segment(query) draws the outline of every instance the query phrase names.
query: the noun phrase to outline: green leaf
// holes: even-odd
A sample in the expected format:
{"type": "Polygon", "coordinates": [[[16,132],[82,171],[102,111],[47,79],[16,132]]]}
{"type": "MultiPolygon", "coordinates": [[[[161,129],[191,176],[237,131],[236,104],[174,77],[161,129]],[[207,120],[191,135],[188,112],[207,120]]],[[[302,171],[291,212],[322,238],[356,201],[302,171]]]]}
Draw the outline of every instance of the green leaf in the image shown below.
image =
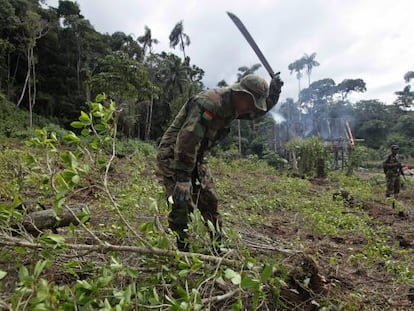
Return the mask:
{"type": "Polygon", "coordinates": [[[113,279],[112,275],[108,275],[106,276],[102,276],[98,278],[97,286],[100,287],[104,287],[108,285],[113,279]]]}
{"type": "Polygon", "coordinates": [[[56,176],[56,179],[60,187],[59,187],[60,189],[58,190],[65,191],[70,189],[70,188],[64,177],[60,174],[56,176]]]}
{"type": "Polygon", "coordinates": [[[104,303],[104,309],[102,310],[110,310],[112,309],[110,304],[107,298],[105,298],[104,303]]]}
{"type": "Polygon", "coordinates": [[[49,233],[51,234],[44,234],[42,237],[43,239],[52,241],[53,242],[57,244],[64,244],[65,242],[65,237],[61,235],[57,234],[49,233]]]}
{"type": "Polygon", "coordinates": [[[85,289],[90,290],[93,288],[92,285],[85,280],[77,280],[77,283],[78,287],[85,289]]]}
{"type": "Polygon", "coordinates": [[[85,129],[82,129],[81,134],[83,136],[88,136],[91,132],[91,130],[87,128],[83,128],[85,129]]]}
{"type": "Polygon", "coordinates": [[[65,196],[60,193],[59,194],[56,198],[55,201],[55,205],[57,209],[62,208],[62,207],[65,202],[65,196]]]}
{"type": "Polygon", "coordinates": [[[83,111],[81,111],[81,116],[79,118],[80,122],[84,125],[90,125],[92,121],[91,120],[90,116],[88,114],[83,111]]]}
{"type": "Polygon", "coordinates": [[[216,229],[212,222],[209,220],[207,222],[208,227],[212,234],[216,232],[216,229]]]}
{"type": "Polygon", "coordinates": [[[188,275],[189,271],[190,270],[185,269],[184,270],[180,270],[178,274],[181,278],[184,278],[188,275]]]}
{"type": "Polygon", "coordinates": [[[78,184],[80,182],[80,178],[79,175],[74,175],[71,179],[71,180],[74,184],[78,184]]]}
{"type": "Polygon", "coordinates": [[[71,152],[69,152],[70,162],[70,166],[73,170],[74,169],[78,168],[79,164],[77,157],[71,152]]]}
{"type": "Polygon", "coordinates": [[[104,113],[100,111],[95,111],[94,110],[93,115],[95,118],[100,118],[104,116],[104,113]]]}
{"type": "Polygon", "coordinates": [[[28,270],[25,266],[21,266],[19,270],[18,276],[19,274],[19,280],[22,281],[29,276],[29,274],[28,270]]]}
{"type": "Polygon", "coordinates": [[[31,166],[37,165],[37,159],[32,155],[28,154],[24,156],[24,159],[28,166],[33,167],[31,166]]]}
{"type": "Polygon", "coordinates": [[[34,270],[33,275],[35,278],[38,278],[42,272],[48,262],[49,261],[44,260],[42,261],[38,261],[35,266],[34,270]]]}
{"type": "Polygon", "coordinates": [[[192,257],[192,259],[194,263],[191,267],[191,270],[194,271],[195,271],[203,267],[204,266],[203,261],[202,261],[196,257],[192,257]]]}
{"type": "Polygon", "coordinates": [[[272,270],[273,270],[271,265],[265,265],[265,266],[261,274],[261,276],[260,280],[262,283],[266,282],[270,278],[272,274],[272,270]]]}
{"type": "Polygon", "coordinates": [[[57,137],[55,132],[51,132],[50,135],[52,142],[57,142],[57,137]]]}
{"type": "Polygon", "coordinates": [[[106,98],[106,94],[104,93],[100,94],[98,94],[95,99],[95,102],[99,103],[105,100],[106,98]]]}
{"type": "Polygon", "coordinates": [[[138,271],[134,269],[128,268],[126,268],[125,271],[126,275],[128,275],[130,277],[134,278],[138,278],[139,274],[139,271],[138,271]]]}
{"type": "Polygon", "coordinates": [[[169,244],[170,246],[170,241],[167,237],[163,236],[159,238],[157,242],[157,247],[160,248],[168,248],[169,244]]]}
{"type": "Polygon", "coordinates": [[[120,270],[122,267],[122,263],[118,262],[115,257],[111,256],[110,259],[111,263],[110,264],[111,269],[118,270],[120,270]]]}
{"type": "Polygon", "coordinates": [[[99,141],[95,140],[91,142],[90,141],[90,145],[92,149],[97,150],[99,149],[99,141]]]}
{"type": "Polygon", "coordinates": [[[8,273],[2,270],[0,270],[0,280],[2,280],[7,274],[8,273]]]}
{"type": "Polygon", "coordinates": [[[229,268],[225,270],[225,276],[226,278],[231,280],[231,282],[235,285],[239,285],[241,282],[241,275],[233,270],[229,268]]]}
{"type": "Polygon", "coordinates": [[[79,129],[84,128],[84,124],[79,121],[74,121],[69,124],[74,128],[75,128],[79,129]]]}
{"type": "Polygon", "coordinates": [[[31,310],[36,311],[48,311],[51,309],[44,303],[38,303],[40,304],[36,304],[36,306],[31,310]]]}
{"type": "Polygon", "coordinates": [[[242,279],[241,283],[241,287],[244,289],[258,289],[260,285],[260,284],[259,280],[253,278],[247,277],[246,277],[242,279]]]}
{"type": "Polygon", "coordinates": [[[106,126],[102,124],[96,124],[95,127],[96,130],[99,131],[104,131],[106,128],[106,126]]]}
{"type": "Polygon", "coordinates": [[[80,138],[76,136],[77,135],[72,132],[69,132],[67,135],[63,136],[63,140],[69,143],[73,142],[76,143],[80,142],[80,138]]]}

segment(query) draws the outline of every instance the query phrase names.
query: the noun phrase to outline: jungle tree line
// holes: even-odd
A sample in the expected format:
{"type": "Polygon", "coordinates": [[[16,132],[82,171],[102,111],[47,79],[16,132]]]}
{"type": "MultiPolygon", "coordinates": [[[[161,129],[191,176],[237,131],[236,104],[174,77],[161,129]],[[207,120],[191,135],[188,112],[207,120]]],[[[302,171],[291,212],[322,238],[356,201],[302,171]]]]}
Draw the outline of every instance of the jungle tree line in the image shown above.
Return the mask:
{"type": "MultiPolygon", "coordinates": [[[[39,0],[0,0],[0,91],[17,106],[44,116],[56,118],[61,124],[66,125],[78,116],[79,110],[87,110],[86,104],[97,94],[103,91],[116,101],[122,110],[119,120],[120,133],[124,136],[149,140],[157,140],[176,113],[189,97],[204,88],[202,81],[205,71],[192,63],[185,50],[192,40],[184,31],[183,21],[179,21],[172,30],[168,39],[172,48],[180,48],[183,57],[167,52],[154,53],[154,47],[159,41],[145,25],[143,33],[135,38],[122,32],[107,34],[99,33],[81,13],[79,6],[76,2],[60,0],[57,8],[47,7],[39,0]]],[[[414,96],[411,87],[414,72],[409,70],[403,78],[407,85],[403,90],[395,92],[397,98],[391,106],[374,99],[352,103],[348,98],[350,93],[367,91],[363,79],[351,78],[336,83],[331,77],[311,82],[312,71],[319,65],[315,53],[307,54],[289,64],[287,69],[298,78],[298,100],[288,98],[277,106],[286,121],[277,125],[269,115],[259,120],[235,122],[230,135],[221,146],[225,149],[237,145],[239,153],[254,153],[264,157],[268,152],[277,150],[293,137],[324,136],[323,122],[337,118],[347,118],[351,123],[355,136],[366,140],[362,143],[369,147],[379,148],[391,142],[399,143],[404,147],[414,151],[414,136],[412,107],[414,96]],[[301,83],[302,77],[307,77],[307,88],[301,83]]],[[[242,65],[237,74],[238,79],[261,68],[259,63],[251,66],[242,65]]],[[[228,82],[221,80],[217,86],[226,86],[236,81],[228,82]]]]}
{"type": "Polygon", "coordinates": [[[143,34],[135,38],[122,32],[107,34],[99,33],[81,13],[79,6],[76,2],[60,0],[57,8],[47,7],[42,1],[24,0],[0,0],[0,91],[18,106],[45,116],[57,118],[62,124],[67,124],[77,116],[80,110],[86,110],[85,105],[97,94],[104,91],[121,106],[123,111],[120,117],[120,130],[123,135],[145,139],[156,139],[187,98],[202,89],[203,70],[192,63],[190,57],[185,56],[185,47],[189,45],[190,41],[181,21],[173,28],[169,37],[171,48],[178,46],[183,53],[183,58],[171,53],[153,53],[153,47],[160,41],[153,37],[149,27],[145,26],[143,34]]]}
{"type": "Polygon", "coordinates": [[[352,129],[355,138],[362,138],[361,144],[370,148],[377,149],[381,148],[386,149],[393,143],[400,144],[407,154],[414,156],[414,113],[412,109],[414,105],[414,94],[411,90],[411,82],[414,78],[414,71],[409,71],[402,77],[407,84],[402,91],[395,91],[396,98],[393,103],[384,103],[376,99],[359,101],[354,103],[349,100],[349,95],[353,92],[366,92],[366,83],[361,78],[349,78],[337,83],[331,77],[311,82],[311,73],[313,68],[320,65],[316,60],[316,53],[312,53],[310,56],[306,54],[301,58],[288,65],[291,74],[295,73],[299,85],[305,71],[308,77],[308,88],[299,89],[297,101],[289,97],[281,104],[280,112],[287,121],[279,125],[279,137],[281,145],[293,138],[298,137],[303,138],[316,136],[325,141],[333,140],[345,135],[342,120],[348,121],[352,129]]]}
{"type": "MultiPolygon", "coordinates": [[[[290,140],[316,137],[329,144],[334,144],[341,141],[347,142],[345,123],[347,121],[358,144],[376,150],[381,149],[377,156],[381,157],[388,150],[390,145],[396,143],[400,145],[405,155],[414,156],[414,113],[412,109],[414,105],[414,93],[411,89],[414,78],[414,71],[408,71],[403,78],[406,84],[402,91],[395,91],[396,98],[393,103],[384,103],[376,99],[353,102],[348,98],[352,92],[361,93],[367,91],[366,82],[359,78],[347,78],[337,84],[332,78],[326,78],[311,82],[312,71],[320,64],[316,59],[316,53],[306,54],[288,65],[288,70],[296,75],[299,88],[298,99],[288,98],[279,103],[276,110],[285,120],[274,120],[270,114],[259,120],[249,121],[241,120],[242,127],[237,128],[235,124],[231,130],[232,135],[223,145],[228,148],[232,144],[237,144],[241,153],[253,153],[265,158],[272,151],[287,156],[287,144],[290,140]],[[300,81],[306,74],[308,87],[302,88],[300,81]]],[[[260,63],[250,67],[244,66],[239,68],[238,79],[249,73],[253,73],[260,67],[260,63]]],[[[226,86],[227,82],[223,80],[217,85],[226,86]]]]}

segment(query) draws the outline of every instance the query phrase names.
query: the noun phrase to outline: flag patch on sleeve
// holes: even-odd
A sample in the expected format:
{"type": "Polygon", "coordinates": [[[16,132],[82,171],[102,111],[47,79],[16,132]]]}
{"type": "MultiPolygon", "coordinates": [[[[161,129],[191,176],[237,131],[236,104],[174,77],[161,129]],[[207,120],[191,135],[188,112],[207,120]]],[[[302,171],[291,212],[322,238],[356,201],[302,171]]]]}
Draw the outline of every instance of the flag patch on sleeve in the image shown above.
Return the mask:
{"type": "Polygon", "coordinates": [[[202,113],[202,118],[207,121],[211,121],[214,117],[214,114],[211,112],[207,110],[204,110],[202,113]]]}

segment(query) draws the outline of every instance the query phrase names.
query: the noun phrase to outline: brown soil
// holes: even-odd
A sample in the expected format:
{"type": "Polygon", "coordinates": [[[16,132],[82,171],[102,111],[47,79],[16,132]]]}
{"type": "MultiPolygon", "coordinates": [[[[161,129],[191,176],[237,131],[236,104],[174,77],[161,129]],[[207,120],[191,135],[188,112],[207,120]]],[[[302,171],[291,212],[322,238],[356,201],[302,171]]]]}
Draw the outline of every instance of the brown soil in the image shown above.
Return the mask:
{"type": "MultiPolygon", "coordinates": [[[[290,277],[290,289],[281,293],[288,309],[303,310],[319,310],[317,300],[325,301],[332,297],[342,297],[342,301],[360,301],[356,308],[362,310],[414,310],[414,286],[406,282],[400,282],[397,275],[386,268],[384,260],[379,259],[373,263],[367,264],[362,261],[353,260],[353,255],[362,253],[368,242],[363,233],[359,234],[355,232],[338,236],[317,236],[306,229],[306,221],[297,212],[286,210],[278,210],[275,214],[270,216],[271,220],[264,228],[256,228],[254,233],[241,228],[242,234],[247,241],[252,240],[255,235],[256,242],[252,244],[254,249],[259,252],[267,248],[271,252],[279,253],[284,259],[284,263],[293,267],[290,277]],[[266,244],[261,247],[257,247],[257,240],[261,238],[266,244]],[[303,281],[307,277],[309,282],[307,287],[303,286],[303,281]],[[299,249],[292,249],[292,245],[300,245],[299,249]],[[358,300],[353,298],[356,292],[359,296],[358,300]]],[[[390,246],[404,250],[407,257],[411,256],[412,260],[409,268],[412,269],[414,261],[413,253],[414,245],[414,215],[407,211],[399,211],[391,205],[386,205],[384,199],[373,202],[363,202],[354,197],[348,201],[344,196],[344,204],[350,204],[350,210],[353,204],[358,204],[370,216],[370,226],[378,227],[384,225],[390,228],[387,240],[395,244],[390,246]]],[[[399,203],[414,209],[414,193],[407,190],[402,192],[399,198],[399,203]]],[[[325,180],[316,179],[312,181],[314,191],[333,191],[325,180]]],[[[362,210],[355,209],[356,214],[362,210]]]]}

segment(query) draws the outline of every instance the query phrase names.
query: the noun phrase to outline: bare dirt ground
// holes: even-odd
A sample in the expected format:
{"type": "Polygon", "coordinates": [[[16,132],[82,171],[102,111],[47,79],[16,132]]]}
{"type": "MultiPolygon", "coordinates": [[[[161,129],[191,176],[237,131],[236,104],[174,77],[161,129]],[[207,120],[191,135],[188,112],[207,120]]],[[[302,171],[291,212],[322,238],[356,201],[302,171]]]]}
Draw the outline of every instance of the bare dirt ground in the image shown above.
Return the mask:
{"type": "MultiPolygon", "coordinates": [[[[302,285],[296,286],[298,293],[292,293],[285,292],[285,303],[296,310],[318,310],[317,297],[342,297],[343,301],[353,300],[353,296],[358,295],[360,304],[356,309],[365,310],[414,310],[414,288],[412,283],[400,282],[383,260],[377,260],[369,264],[365,264],[360,261],[354,260],[356,254],[361,254],[368,242],[364,234],[359,235],[355,233],[335,236],[317,236],[306,229],[305,224],[306,220],[300,217],[298,213],[287,210],[282,210],[271,216],[271,223],[262,229],[258,228],[256,233],[251,235],[262,236],[264,240],[269,239],[269,245],[273,243],[275,249],[287,250],[294,240],[296,245],[300,243],[302,252],[295,253],[287,251],[283,254],[285,262],[293,266],[298,273],[298,285],[303,277],[310,276],[310,286],[304,289],[302,285]]],[[[385,203],[384,198],[379,198],[376,202],[358,202],[371,219],[369,226],[377,227],[385,225],[390,228],[387,237],[394,245],[390,245],[405,251],[406,256],[412,256],[414,245],[414,215],[407,211],[400,211],[385,203]]],[[[414,192],[406,190],[400,194],[399,203],[414,209],[414,192]]],[[[328,185],[321,180],[312,180],[314,191],[331,191],[328,185]]]]}

